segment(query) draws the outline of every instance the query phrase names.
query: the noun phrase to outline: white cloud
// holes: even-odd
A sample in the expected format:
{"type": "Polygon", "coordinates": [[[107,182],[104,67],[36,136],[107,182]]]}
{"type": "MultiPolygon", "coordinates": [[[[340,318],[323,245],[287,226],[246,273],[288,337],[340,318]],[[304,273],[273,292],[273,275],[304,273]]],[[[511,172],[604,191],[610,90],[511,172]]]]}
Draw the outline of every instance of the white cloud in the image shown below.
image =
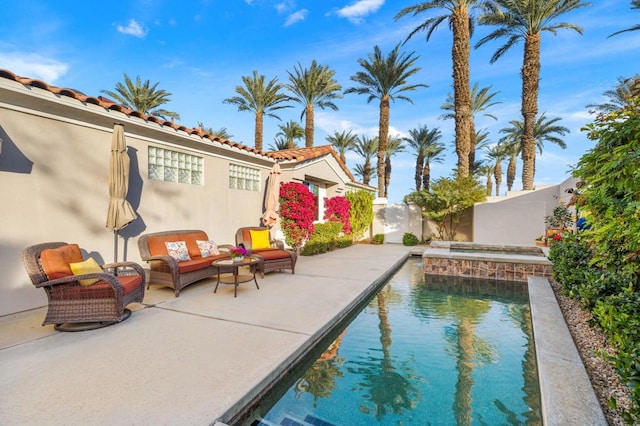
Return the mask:
{"type": "Polygon", "coordinates": [[[306,9],[302,9],[288,16],[284,26],[287,27],[296,23],[304,20],[308,14],[308,10],[306,9]]]}
{"type": "Polygon", "coordinates": [[[364,17],[375,12],[383,5],[385,0],[358,0],[356,2],[337,10],[336,14],[339,16],[347,19],[351,22],[357,24],[361,22],[364,17]]]}
{"type": "Polygon", "coordinates": [[[144,38],[149,31],[133,19],[130,19],[128,24],[126,27],[119,25],[117,27],[117,31],[123,34],[131,35],[135,37],[144,38]]]}
{"type": "Polygon", "coordinates": [[[44,57],[38,54],[16,52],[12,53],[0,53],[0,63],[4,64],[2,67],[10,70],[18,75],[31,78],[40,79],[50,84],[55,84],[55,81],[66,73],[70,69],[68,65],[53,59],[44,57]]]}
{"type": "Polygon", "coordinates": [[[274,7],[279,15],[287,12],[295,7],[295,1],[291,0],[284,0],[279,3],[277,3],[274,7]]]}

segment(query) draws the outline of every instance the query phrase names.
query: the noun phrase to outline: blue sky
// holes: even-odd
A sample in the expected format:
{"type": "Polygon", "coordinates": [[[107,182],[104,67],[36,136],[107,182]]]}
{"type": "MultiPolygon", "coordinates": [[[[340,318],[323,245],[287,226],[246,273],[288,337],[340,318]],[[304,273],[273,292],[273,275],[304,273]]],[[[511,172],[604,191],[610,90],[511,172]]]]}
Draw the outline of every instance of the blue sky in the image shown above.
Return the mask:
{"type": "MultiPolygon", "coordinates": [[[[418,0],[211,0],[174,2],[166,0],[114,1],[107,2],[22,0],[5,9],[0,24],[0,66],[22,76],[38,78],[56,86],[73,88],[93,97],[123,80],[123,73],[156,83],[173,95],[165,108],[181,114],[180,124],[195,128],[198,122],[216,129],[225,127],[235,140],[253,147],[254,115],[223,103],[253,70],[285,83],[295,65],[309,66],[313,60],[336,71],[336,78],[343,88],[353,87],[350,77],[360,70],[357,60],[366,57],[377,44],[385,55],[426,17],[393,19],[402,8],[417,4],[418,0]]],[[[579,129],[593,119],[585,105],[604,102],[603,92],[616,86],[618,77],[628,77],[640,72],[640,30],[606,38],[612,33],[638,24],[640,12],[630,9],[630,0],[593,0],[592,5],[565,15],[563,20],[583,27],[584,35],[561,29],[556,36],[546,32],[542,38],[539,110],[571,130],[565,138],[567,150],[548,144],[536,160],[536,185],[562,182],[581,155],[593,145],[579,129]]],[[[440,120],[441,106],[451,89],[451,33],[445,22],[426,43],[424,33],[417,34],[403,46],[403,51],[416,53],[421,71],[410,81],[430,86],[412,93],[413,104],[400,101],[391,104],[391,131],[406,137],[408,130],[424,125],[441,128],[447,149],[444,163],[432,166],[432,177],[448,176],[455,165],[453,122],[440,120]]],[[[495,99],[501,102],[488,111],[499,119],[476,117],[476,129],[487,129],[493,142],[500,138],[499,130],[507,126],[510,120],[520,119],[522,44],[517,45],[491,66],[489,59],[501,43],[495,42],[471,51],[471,81],[499,92],[495,99]]],[[[337,131],[350,130],[358,134],[377,135],[378,102],[367,104],[366,97],[352,94],[336,101],[339,111],[316,109],[315,145],[327,144],[325,137],[337,131]]],[[[413,189],[414,155],[409,150],[394,157],[389,200],[396,202],[413,189]]],[[[293,107],[279,112],[282,121],[265,117],[264,146],[268,148],[278,130],[278,124],[300,119],[301,105],[292,103],[293,107]]],[[[362,160],[349,153],[346,165],[351,168],[362,160]]],[[[472,44],[489,30],[478,25],[472,44]]],[[[521,189],[521,163],[514,189],[521,189]]]]}

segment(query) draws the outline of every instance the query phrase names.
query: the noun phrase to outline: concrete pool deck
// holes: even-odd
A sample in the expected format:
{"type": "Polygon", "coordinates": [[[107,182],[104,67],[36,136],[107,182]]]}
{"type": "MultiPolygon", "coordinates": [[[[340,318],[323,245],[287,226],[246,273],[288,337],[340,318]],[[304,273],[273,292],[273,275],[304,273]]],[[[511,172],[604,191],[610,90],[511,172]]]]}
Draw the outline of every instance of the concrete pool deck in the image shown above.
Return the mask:
{"type": "MultiPolygon", "coordinates": [[[[260,291],[251,282],[239,286],[237,299],[233,297],[233,286],[221,286],[214,295],[215,280],[204,280],[185,289],[177,299],[171,289],[154,286],[146,293],[144,303],[132,305],[133,315],[123,323],[97,330],[78,333],[61,333],[41,324],[44,308],[0,318],[0,423],[8,425],[53,424],[209,424],[227,421],[269,382],[280,374],[353,306],[365,299],[365,294],[386,279],[409,255],[410,249],[400,245],[359,245],[317,256],[299,258],[295,273],[272,273],[259,280],[260,291]]],[[[545,280],[529,283],[540,291],[532,292],[532,310],[538,357],[548,368],[540,366],[545,424],[606,424],[581,362],[568,358],[561,348],[576,349],[570,336],[558,332],[565,325],[554,298],[545,291],[545,280]],[[551,335],[539,339],[544,328],[551,335]],[[538,324],[539,315],[547,322],[538,324]]]]}

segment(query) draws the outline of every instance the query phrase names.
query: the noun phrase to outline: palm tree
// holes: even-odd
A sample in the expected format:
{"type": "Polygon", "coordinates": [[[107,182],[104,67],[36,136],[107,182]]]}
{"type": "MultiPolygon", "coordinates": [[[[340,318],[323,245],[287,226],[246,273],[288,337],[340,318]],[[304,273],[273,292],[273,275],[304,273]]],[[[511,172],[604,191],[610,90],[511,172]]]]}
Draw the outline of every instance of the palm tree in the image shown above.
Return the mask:
{"type": "Polygon", "coordinates": [[[299,139],[305,136],[305,132],[301,125],[291,119],[290,121],[283,125],[279,125],[280,131],[276,134],[276,138],[282,136],[287,142],[286,147],[281,149],[291,149],[296,147],[295,140],[299,139]]]}
{"type": "Polygon", "coordinates": [[[421,69],[413,66],[418,57],[414,57],[414,51],[408,54],[400,53],[400,43],[384,58],[379,46],[374,46],[374,51],[368,55],[368,59],[358,59],[358,63],[365,70],[358,72],[349,78],[361,86],[348,88],[344,94],[353,93],[368,96],[367,100],[368,104],[375,99],[379,99],[379,128],[377,162],[378,185],[378,195],[383,196],[384,190],[385,162],[388,140],[390,113],[390,102],[398,99],[413,103],[413,101],[403,93],[416,90],[420,87],[429,87],[423,84],[408,85],[406,80],[421,69]]]}
{"type": "Polygon", "coordinates": [[[507,190],[511,191],[515,181],[517,164],[517,156],[519,153],[519,142],[520,141],[516,140],[511,142],[500,142],[506,155],[509,159],[506,176],[507,178],[507,190]]]}
{"type": "MultiPolygon", "coordinates": [[[[471,106],[472,118],[470,130],[471,143],[469,153],[469,174],[473,175],[473,168],[475,161],[476,152],[479,147],[475,144],[478,142],[475,127],[475,114],[486,111],[489,108],[502,102],[492,100],[500,92],[490,92],[491,86],[484,87],[480,89],[477,81],[471,90],[471,106]]],[[[440,108],[446,111],[440,118],[447,119],[455,119],[455,109],[454,96],[449,93],[444,104],[440,108]]],[[[497,121],[496,115],[484,112],[483,116],[492,118],[497,121]]]]}
{"type": "Polygon", "coordinates": [[[489,0],[485,11],[478,19],[481,24],[498,26],[499,27],[480,40],[476,45],[476,48],[490,41],[504,38],[508,40],[493,55],[489,63],[493,63],[512,47],[520,41],[524,40],[524,55],[521,73],[522,77],[522,112],[524,127],[522,137],[522,151],[523,167],[522,178],[524,190],[532,190],[534,181],[535,147],[536,143],[534,135],[535,120],[538,113],[538,99],[540,72],[540,55],[541,33],[547,31],[555,35],[558,29],[572,29],[582,35],[582,28],[576,25],[564,22],[556,23],[557,18],[576,9],[589,5],[581,0],[489,0]]]}
{"type": "Polygon", "coordinates": [[[416,159],[415,174],[416,192],[420,192],[423,181],[425,182],[424,188],[428,191],[430,176],[430,170],[429,161],[442,161],[440,154],[444,151],[445,147],[440,141],[442,135],[440,131],[437,127],[430,130],[424,125],[408,131],[410,137],[405,137],[404,140],[415,152],[416,159]],[[427,156],[428,158],[425,166],[425,160],[427,156]]]}
{"type": "Polygon", "coordinates": [[[297,148],[297,146],[294,142],[293,147],[290,143],[291,141],[286,138],[282,136],[275,136],[273,144],[268,145],[268,150],[271,151],[277,151],[295,148],[297,148]]]}
{"type": "Polygon", "coordinates": [[[314,59],[309,69],[303,69],[299,62],[294,69],[294,73],[288,72],[290,84],[286,84],[286,88],[294,95],[290,99],[304,106],[301,117],[305,116],[305,147],[312,147],[314,144],[314,105],[322,109],[329,108],[333,110],[338,110],[338,107],[332,101],[342,97],[341,91],[342,87],[334,80],[335,71],[330,70],[328,66],[319,66],[314,59]]]}
{"type": "Polygon", "coordinates": [[[222,127],[216,130],[211,127],[205,127],[203,123],[202,122],[198,122],[198,127],[203,131],[207,133],[212,136],[217,137],[221,139],[229,140],[234,136],[230,134],[229,135],[228,129],[227,131],[226,127],[222,127]]]}
{"type": "Polygon", "coordinates": [[[387,198],[388,194],[388,190],[390,183],[391,170],[392,168],[391,161],[391,157],[400,152],[403,152],[406,146],[402,144],[403,140],[400,136],[390,136],[388,141],[388,145],[385,160],[385,172],[384,197],[387,198]]]}
{"type": "MultiPolygon", "coordinates": [[[[640,30],[640,24],[634,26],[614,33],[607,37],[613,37],[611,36],[617,35],[624,32],[635,31],[640,30]]],[[[639,9],[640,11],[640,0],[631,0],[631,9],[639,9]]]]}
{"type": "MultiPolygon", "coordinates": [[[[549,120],[544,113],[536,119],[534,126],[534,148],[537,148],[538,152],[542,154],[545,142],[550,142],[565,150],[567,144],[559,137],[571,132],[568,128],[555,124],[562,119],[558,117],[549,120]]],[[[518,153],[522,153],[522,144],[525,125],[522,120],[513,120],[509,122],[511,126],[501,129],[500,133],[506,135],[500,140],[500,144],[514,145],[510,149],[518,153]]],[[[535,158],[533,167],[535,168],[535,158]]],[[[508,179],[508,188],[509,186],[509,177],[508,179]]]]}
{"type": "Polygon", "coordinates": [[[636,74],[635,76],[630,78],[618,77],[618,83],[615,88],[605,91],[604,94],[608,99],[607,103],[599,104],[591,104],[587,105],[587,108],[594,108],[601,113],[607,113],[621,109],[626,106],[633,97],[639,95],[634,92],[634,87],[640,84],[640,74],[636,74]]]}
{"type": "Polygon", "coordinates": [[[264,115],[281,120],[274,112],[280,109],[292,107],[283,104],[291,99],[280,91],[285,87],[278,82],[277,76],[265,84],[265,75],[259,75],[255,69],[252,77],[248,76],[242,76],[244,86],[235,86],[235,92],[240,96],[235,96],[224,100],[223,103],[236,105],[239,111],[252,111],[255,115],[255,148],[262,151],[263,139],[263,125],[264,115]]]}
{"type": "Polygon", "coordinates": [[[362,181],[365,185],[369,185],[370,180],[376,176],[376,171],[371,166],[371,160],[378,150],[378,137],[372,138],[363,135],[358,137],[356,145],[351,149],[364,159],[364,163],[356,165],[354,169],[356,174],[362,177],[362,181]]]}
{"type": "Polygon", "coordinates": [[[495,186],[496,188],[495,195],[498,196],[500,195],[500,188],[502,181],[502,162],[506,158],[507,154],[505,149],[503,145],[498,144],[487,148],[487,157],[494,163],[493,168],[493,172],[495,180],[495,186]]]}
{"type": "Polygon", "coordinates": [[[493,191],[493,180],[492,180],[494,172],[494,167],[490,164],[484,163],[480,163],[476,169],[476,176],[486,178],[486,192],[489,197],[493,191]]]}
{"type": "Polygon", "coordinates": [[[143,114],[152,114],[163,118],[170,117],[174,119],[181,119],[178,113],[156,108],[170,101],[171,93],[161,89],[157,89],[159,82],[152,85],[148,79],[143,84],[139,75],[134,83],[125,72],[124,74],[124,84],[120,82],[116,83],[115,91],[101,90],[101,92],[106,94],[116,100],[125,107],[133,109],[143,114]]]}
{"type": "Polygon", "coordinates": [[[484,0],[433,0],[423,2],[413,6],[402,9],[396,16],[396,20],[410,13],[415,16],[423,12],[429,12],[433,10],[443,9],[447,12],[442,15],[429,17],[411,32],[406,40],[421,31],[426,31],[427,42],[441,23],[447,20],[453,34],[452,54],[455,115],[455,130],[456,152],[458,157],[457,172],[460,176],[469,176],[469,153],[472,149],[473,119],[471,104],[469,55],[470,57],[470,39],[473,29],[473,19],[469,13],[484,0]]]}
{"type": "Polygon", "coordinates": [[[342,162],[346,165],[346,156],[345,154],[347,150],[351,150],[355,147],[358,140],[358,136],[350,131],[341,131],[343,132],[334,131],[334,134],[326,137],[326,139],[332,146],[338,150],[339,156],[342,162]]]}

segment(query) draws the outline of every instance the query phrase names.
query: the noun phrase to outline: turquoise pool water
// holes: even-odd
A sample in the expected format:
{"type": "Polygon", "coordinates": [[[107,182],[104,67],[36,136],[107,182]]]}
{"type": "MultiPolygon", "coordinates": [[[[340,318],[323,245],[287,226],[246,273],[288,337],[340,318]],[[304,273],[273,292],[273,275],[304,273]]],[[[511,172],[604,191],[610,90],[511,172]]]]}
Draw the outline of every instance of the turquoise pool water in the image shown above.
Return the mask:
{"type": "Polygon", "coordinates": [[[335,426],[368,425],[540,425],[540,400],[526,284],[518,283],[424,276],[420,261],[410,260],[402,267],[317,359],[309,361],[310,367],[271,393],[278,402],[267,401],[254,412],[252,424],[297,426],[302,425],[335,426]]]}

